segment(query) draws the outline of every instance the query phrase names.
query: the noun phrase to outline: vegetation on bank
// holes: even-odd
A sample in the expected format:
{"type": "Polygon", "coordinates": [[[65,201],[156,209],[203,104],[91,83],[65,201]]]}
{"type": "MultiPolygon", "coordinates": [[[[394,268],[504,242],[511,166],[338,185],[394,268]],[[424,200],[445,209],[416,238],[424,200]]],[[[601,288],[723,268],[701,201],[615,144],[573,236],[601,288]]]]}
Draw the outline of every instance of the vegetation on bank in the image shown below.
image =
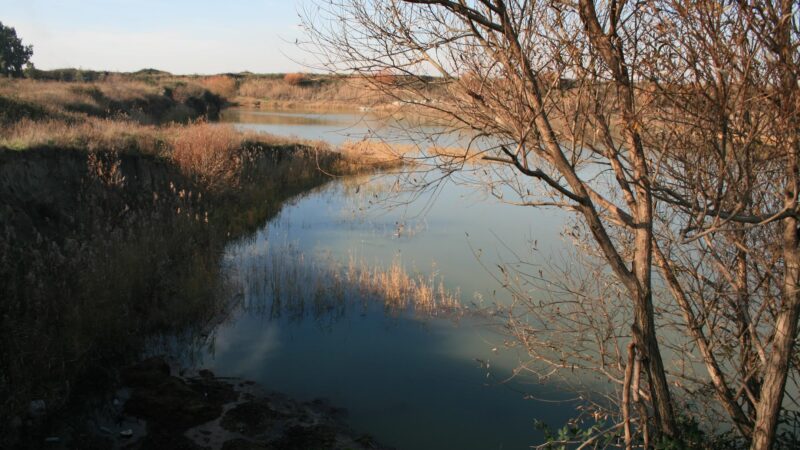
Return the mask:
{"type": "Polygon", "coordinates": [[[319,142],[292,142],[271,136],[240,132],[231,126],[208,122],[226,101],[197,83],[148,82],[113,77],[94,81],[0,80],[0,284],[5,295],[0,305],[0,368],[0,424],[11,424],[14,432],[1,436],[0,446],[15,438],[16,431],[31,433],[38,424],[28,411],[31,400],[44,400],[48,414],[61,408],[70,397],[93,390],[94,384],[115,381],[115,367],[134,361],[159,336],[176,336],[192,343],[209,333],[237,298],[221,271],[221,254],[227,242],[250,234],[280,210],[284,201],[336,176],[397,164],[391,158],[375,159],[376,152],[336,151],[319,142]]]}
{"type": "Polygon", "coordinates": [[[0,125],[8,126],[26,119],[37,121],[48,119],[60,121],[70,125],[82,123],[89,119],[107,119],[122,120],[142,124],[184,123],[201,118],[216,119],[226,99],[195,83],[165,81],[153,83],[120,76],[113,76],[100,81],[66,83],[57,81],[22,79],[0,79],[0,101],[3,107],[0,111],[0,125]]]}
{"type": "MultiPolygon", "coordinates": [[[[103,85],[111,85],[140,92],[145,91],[151,94],[160,94],[165,89],[175,91],[179,96],[204,90],[233,104],[252,107],[299,107],[317,109],[358,109],[391,107],[397,100],[388,88],[420,83],[419,77],[408,78],[382,73],[366,76],[350,76],[333,74],[296,73],[256,74],[247,72],[211,75],[176,75],[152,69],[148,69],[127,73],[73,69],[40,70],[31,67],[24,72],[28,82],[40,82],[39,87],[48,85],[73,88],[79,92],[80,86],[93,85],[103,89],[103,85]]],[[[440,83],[427,83],[428,99],[434,98],[442,87],[440,83]]],[[[422,78],[429,82],[435,79],[422,78]]]]}

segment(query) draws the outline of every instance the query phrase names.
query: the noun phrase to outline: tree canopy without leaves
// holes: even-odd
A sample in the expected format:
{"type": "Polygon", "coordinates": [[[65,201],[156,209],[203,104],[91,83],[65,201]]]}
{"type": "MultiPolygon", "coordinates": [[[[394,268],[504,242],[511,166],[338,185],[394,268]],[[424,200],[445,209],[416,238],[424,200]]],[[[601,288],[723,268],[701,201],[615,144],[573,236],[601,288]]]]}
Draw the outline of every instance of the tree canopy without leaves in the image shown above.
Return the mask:
{"type": "Polygon", "coordinates": [[[725,420],[755,449],[768,449],[779,440],[779,421],[797,408],[797,324],[800,311],[800,249],[798,238],[798,210],[800,134],[800,6],[792,0],[703,2],[600,0],[327,0],[306,18],[311,48],[327,69],[358,74],[420,115],[426,112],[472,138],[464,152],[423,152],[422,157],[445,176],[470,172],[492,193],[519,206],[564,208],[575,213],[576,223],[571,233],[580,245],[583,271],[565,270],[557,277],[504,270],[504,282],[520,308],[508,315],[507,329],[531,358],[520,370],[549,377],[560,371],[586,370],[602,374],[617,388],[613,409],[604,401],[593,405],[595,417],[613,418],[615,425],[586,438],[589,444],[614,434],[625,447],[653,445],[656,440],[682,442],[679,411],[693,411],[709,397],[715,404],[699,413],[708,425],[725,420]],[[393,74],[393,83],[380,83],[376,74],[393,74]]]}
{"type": "Polygon", "coordinates": [[[13,27],[5,26],[0,21],[0,75],[18,77],[23,76],[23,68],[33,54],[32,45],[25,46],[17,35],[16,31],[13,27]]]}

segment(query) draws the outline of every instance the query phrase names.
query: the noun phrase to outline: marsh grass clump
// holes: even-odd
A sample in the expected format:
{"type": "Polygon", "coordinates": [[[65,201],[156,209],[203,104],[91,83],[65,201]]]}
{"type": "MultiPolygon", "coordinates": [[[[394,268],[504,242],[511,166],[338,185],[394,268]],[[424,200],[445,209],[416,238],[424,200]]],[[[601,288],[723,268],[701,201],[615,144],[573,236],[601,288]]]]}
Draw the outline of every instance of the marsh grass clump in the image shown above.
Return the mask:
{"type": "Polygon", "coordinates": [[[448,289],[435,269],[428,275],[410,272],[398,257],[387,266],[370,264],[364,259],[351,254],[345,263],[327,254],[308,256],[292,243],[272,248],[262,254],[255,255],[241,254],[231,267],[244,298],[243,303],[247,310],[274,318],[287,317],[292,320],[301,320],[308,317],[324,322],[335,321],[344,316],[348,310],[364,311],[378,307],[391,316],[411,315],[418,318],[427,318],[441,316],[457,318],[464,312],[459,292],[448,289]]]}
{"type": "Polygon", "coordinates": [[[206,123],[202,123],[187,127],[174,127],[168,132],[167,142],[171,150],[171,158],[184,172],[196,174],[206,186],[215,187],[222,184],[234,186],[238,183],[237,179],[242,169],[244,154],[242,146],[244,136],[229,126],[220,126],[206,123]]]}
{"type": "Polygon", "coordinates": [[[354,167],[370,168],[377,169],[387,169],[404,165],[412,161],[414,155],[418,153],[416,147],[412,145],[393,145],[382,141],[364,140],[359,141],[347,141],[338,148],[339,153],[341,153],[346,161],[354,167]]]}
{"type": "Polygon", "coordinates": [[[216,75],[214,76],[204,77],[199,80],[199,84],[209,91],[224,98],[232,98],[236,95],[238,87],[237,81],[234,77],[226,75],[216,75]]]}
{"type": "Polygon", "coordinates": [[[283,79],[287,84],[294,86],[298,86],[303,84],[308,81],[306,75],[302,73],[287,73],[283,79]]]}

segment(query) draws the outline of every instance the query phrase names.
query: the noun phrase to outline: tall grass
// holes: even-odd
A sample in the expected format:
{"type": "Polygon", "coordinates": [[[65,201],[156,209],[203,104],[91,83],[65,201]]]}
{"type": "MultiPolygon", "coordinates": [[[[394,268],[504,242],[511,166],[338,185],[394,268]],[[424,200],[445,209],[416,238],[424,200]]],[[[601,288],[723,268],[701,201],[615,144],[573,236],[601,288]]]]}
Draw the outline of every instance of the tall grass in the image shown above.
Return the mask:
{"type": "Polygon", "coordinates": [[[88,82],[65,82],[24,79],[0,79],[0,98],[16,103],[34,105],[45,110],[51,118],[58,118],[80,121],[86,116],[117,119],[124,118],[144,124],[153,124],[175,122],[184,122],[204,116],[215,116],[224,102],[222,97],[209,91],[200,83],[193,81],[166,82],[162,84],[151,84],[138,80],[111,74],[102,81],[88,82]]]}
{"type": "Polygon", "coordinates": [[[216,75],[199,79],[198,83],[206,89],[216,94],[226,98],[232,98],[237,95],[238,85],[237,81],[232,77],[224,75],[216,75]]]}
{"type": "Polygon", "coordinates": [[[327,322],[340,318],[350,310],[363,311],[378,307],[391,316],[410,315],[420,318],[442,316],[457,318],[464,312],[460,300],[460,293],[446,288],[443,280],[433,268],[428,275],[409,272],[400,259],[396,258],[386,266],[371,264],[365,259],[352,254],[345,263],[325,254],[308,256],[292,243],[269,249],[265,252],[256,254],[239,254],[230,269],[237,275],[233,282],[243,294],[245,308],[252,312],[268,315],[275,318],[285,316],[297,320],[308,317],[327,322]]]}
{"type": "Polygon", "coordinates": [[[184,172],[196,174],[206,186],[213,187],[222,184],[232,186],[237,184],[238,177],[242,169],[244,156],[242,149],[243,135],[229,126],[221,126],[204,123],[185,127],[173,127],[168,134],[167,141],[171,150],[170,157],[184,172]]]}
{"type": "Polygon", "coordinates": [[[6,147],[15,150],[21,150],[45,147],[79,149],[91,151],[105,150],[127,152],[135,152],[154,155],[162,154],[166,148],[163,141],[163,132],[156,127],[143,125],[133,122],[89,117],[79,122],[55,119],[37,120],[25,119],[1,128],[0,147],[6,147]]]}
{"type": "Polygon", "coordinates": [[[337,150],[343,157],[355,167],[383,169],[400,166],[412,160],[413,155],[418,153],[417,147],[410,145],[389,144],[385,142],[372,140],[363,140],[359,141],[347,141],[340,146],[337,150]]]}
{"type": "MultiPolygon", "coordinates": [[[[113,376],[113,368],[137,358],[147,337],[155,335],[186,335],[188,339],[208,330],[209,324],[227,312],[230,289],[226,278],[219,273],[221,252],[228,241],[250,234],[278,211],[285,199],[330,180],[311,163],[314,154],[307,147],[258,144],[230,127],[202,123],[189,126],[143,127],[168,148],[162,159],[122,154],[97,147],[96,151],[69,151],[58,148],[21,152],[0,151],[0,285],[3,291],[0,312],[0,424],[23,412],[31,399],[46,399],[49,411],[56,411],[73,392],[75,381],[86,378],[86,372],[99,371],[113,376]],[[249,154],[242,164],[227,166],[227,156],[249,154]],[[218,173],[213,170],[219,160],[227,170],[218,173]],[[235,185],[226,177],[237,171],[235,185]]],[[[334,152],[319,160],[324,168],[338,161],[334,152]]],[[[1,448],[10,434],[0,436],[1,448]]]]}
{"type": "MultiPolygon", "coordinates": [[[[93,368],[103,370],[136,357],[147,335],[178,332],[204,325],[226,311],[222,299],[229,286],[219,272],[221,251],[229,240],[250,234],[276,213],[286,199],[331,179],[328,175],[368,171],[392,161],[380,155],[390,149],[350,148],[337,151],[319,143],[289,141],[269,135],[240,132],[231,126],[204,122],[156,124],[151,113],[164,117],[162,106],[175,107],[196,98],[208,88],[225,88],[226,81],[213,80],[169,88],[141,81],[107,78],[97,83],[0,80],[0,106],[9,106],[0,116],[0,321],[0,422],[21,413],[30,399],[43,398],[56,409],[74,389],[71,383],[93,368]]],[[[334,293],[355,289],[356,277],[366,277],[359,288],[373,296],[391,299],[386,308],[408,308],[405,298],[421,298],[423,304],[442,304],[446,296],[416,277],[403,277],[397,268],[385,274],[340,268],[334,280],[334,293]]],[[[324,309],[322,280],[318,280],[318,307],[324,309]]],[[[291,293],[301,278],[280,289],[291,293]]],[[[8,436],[0,436],[0,448],[8,436]]]]}
{"type": "Polygon", "coordinates": [[[238,92],[239,96],[271,101],[303,103],[315,103],[326,102],[334,104],[355,106],[360,105],[368,105],[387,100],[386,96],[373,88],[367,81],[356,78],[322,78],[314,79],[304,75],[302,79],[296,75],[288,74],[289,79],[278,79],[257,77],[244,79],[241,83],[238,92]]]}

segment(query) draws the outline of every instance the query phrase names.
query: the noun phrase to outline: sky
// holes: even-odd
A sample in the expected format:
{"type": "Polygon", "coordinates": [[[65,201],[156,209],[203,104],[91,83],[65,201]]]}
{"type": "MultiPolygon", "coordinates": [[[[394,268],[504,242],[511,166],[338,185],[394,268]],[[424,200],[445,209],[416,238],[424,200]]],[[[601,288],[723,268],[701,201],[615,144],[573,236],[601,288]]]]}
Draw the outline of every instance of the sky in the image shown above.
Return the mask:
{"type": "Polygon", "coordinates": [[[32,44],[34,53],[31,60],[40,70],[70,67],[95,70],[134,71],[144,68],[153,68],[179,74],[207,74],[248,71],[262,73],[312,71],[313,59],[298,48],[294,41],[303,38],[298,11],[306,2],[299,0],[79,0],[68,1],[47,0],[0,0],[0,23],[14,27],[25,45],[32,44]]]}

